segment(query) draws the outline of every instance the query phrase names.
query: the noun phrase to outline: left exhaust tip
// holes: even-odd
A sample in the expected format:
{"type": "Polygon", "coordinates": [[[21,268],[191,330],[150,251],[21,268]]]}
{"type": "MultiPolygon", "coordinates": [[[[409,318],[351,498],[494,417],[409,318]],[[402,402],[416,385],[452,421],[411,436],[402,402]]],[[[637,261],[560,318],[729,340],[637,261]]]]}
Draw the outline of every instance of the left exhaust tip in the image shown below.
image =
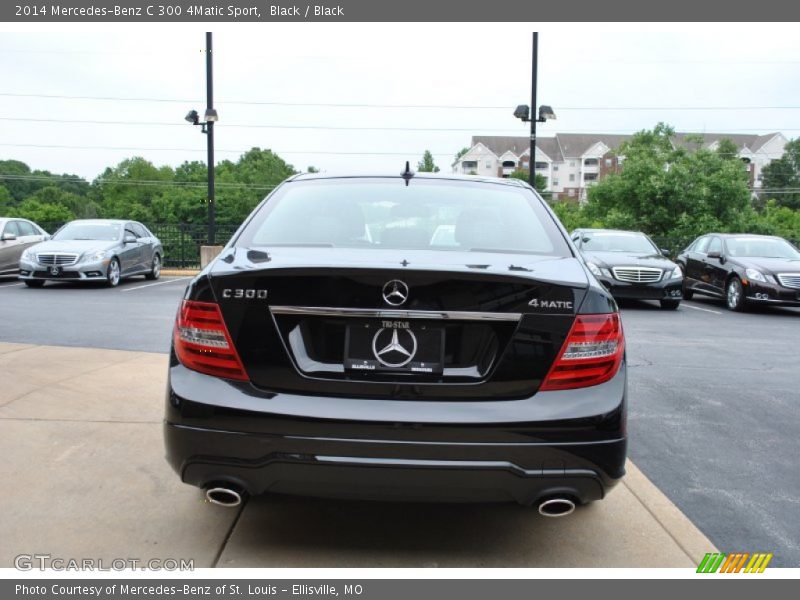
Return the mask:
{"type": "Polygon", "coordinates": [[[211,487],[206,489],[205,496],[206,500],[210,503],[231,508],[238,506],[243,502],[243,493],[235,489],[228,487],[211,487]]]}
{"type": "Polygon", "coordinates": [[[541,502],[538,507],[538,512],[544,516],[554,518],[566,516],[574,512],[576,505],[570,498],[558,497],[541,502]]]}

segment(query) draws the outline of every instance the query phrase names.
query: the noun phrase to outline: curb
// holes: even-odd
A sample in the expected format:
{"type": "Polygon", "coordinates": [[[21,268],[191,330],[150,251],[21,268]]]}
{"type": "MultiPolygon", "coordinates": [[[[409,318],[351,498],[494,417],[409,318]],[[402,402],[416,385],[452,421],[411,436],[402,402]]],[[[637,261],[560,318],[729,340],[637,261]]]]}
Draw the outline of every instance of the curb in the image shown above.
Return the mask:
{"type": "Polygon", "coordinates": [[[673,539],[680,548],[698,565],[707,552],[719,552],[714,544],[666,497],[629,459],[626,465],[627,472],[622,482],[645,508],[673,539]]]}
{"type": "Polygon", "coordinates": [[[200,271],[199,269],[161,269],[161,275],[168,276],[193,276],[197,275],[200,271]]]}

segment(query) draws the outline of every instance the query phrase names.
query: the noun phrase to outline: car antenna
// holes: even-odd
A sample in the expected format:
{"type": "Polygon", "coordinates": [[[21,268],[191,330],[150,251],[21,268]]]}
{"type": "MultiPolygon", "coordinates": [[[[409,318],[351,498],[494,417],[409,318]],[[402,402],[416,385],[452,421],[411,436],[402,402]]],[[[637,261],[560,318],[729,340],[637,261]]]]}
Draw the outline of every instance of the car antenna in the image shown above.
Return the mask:
{"type": "Polygon", "coordinates": [[[410,162],[406,160],[405,169],[401,174],[401,176],[405,181],[407,187],[410,181],[413,177],[415,173],[410,168],[410,162]]]}

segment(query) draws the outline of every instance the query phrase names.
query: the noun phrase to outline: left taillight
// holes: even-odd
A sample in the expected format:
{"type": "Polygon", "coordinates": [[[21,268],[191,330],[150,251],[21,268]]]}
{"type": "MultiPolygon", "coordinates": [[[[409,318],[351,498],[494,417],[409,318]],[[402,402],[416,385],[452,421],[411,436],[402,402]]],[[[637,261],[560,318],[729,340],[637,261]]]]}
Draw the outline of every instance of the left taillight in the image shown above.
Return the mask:
{"type": "Polygon", "coordinates": [[[622,326],[618,312],[605,314],[590,314],[577,316],[559,354],[539,390],[547,391],[573,389],[592,386],[608,381],[618,372],[624,354],[625,342],[622,326]]]}
{"type": "Polygon", "coordinates": [[[182,364],[188,368],[207,374],[235,380],[249,380],[234,346],[217,304],[213,303],[183,300],[177,315],[173,338],[176,355],[182,364]]]}

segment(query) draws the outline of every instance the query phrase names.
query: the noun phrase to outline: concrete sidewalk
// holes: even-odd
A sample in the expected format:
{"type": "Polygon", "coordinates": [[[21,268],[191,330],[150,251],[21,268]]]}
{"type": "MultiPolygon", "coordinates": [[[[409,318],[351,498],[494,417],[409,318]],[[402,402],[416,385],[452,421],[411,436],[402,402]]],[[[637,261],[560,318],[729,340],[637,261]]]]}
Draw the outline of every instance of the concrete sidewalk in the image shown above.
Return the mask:
{"type": "Polygon", "coordinates": [[[545,519],[530,509],[512,505],[441,505],[350,502],[274,496],[251,499],[242,509],[232,510],[205,504],[200,491],[180,483],[163,459],[161,422],[167,360],[164,354],[0,343],[0,477],[7,483],[0,497],[0,567],[12,567],[15,555],[41,553],[64,558],[195,559],[195,566],[245,567],[310,566],[387,567],[436,566],[461,567],[695,567],[704,554],[715,550],[712,543],[631,463],[627,478],[603,501],[594,503],[563,519],[545,519]]]}

